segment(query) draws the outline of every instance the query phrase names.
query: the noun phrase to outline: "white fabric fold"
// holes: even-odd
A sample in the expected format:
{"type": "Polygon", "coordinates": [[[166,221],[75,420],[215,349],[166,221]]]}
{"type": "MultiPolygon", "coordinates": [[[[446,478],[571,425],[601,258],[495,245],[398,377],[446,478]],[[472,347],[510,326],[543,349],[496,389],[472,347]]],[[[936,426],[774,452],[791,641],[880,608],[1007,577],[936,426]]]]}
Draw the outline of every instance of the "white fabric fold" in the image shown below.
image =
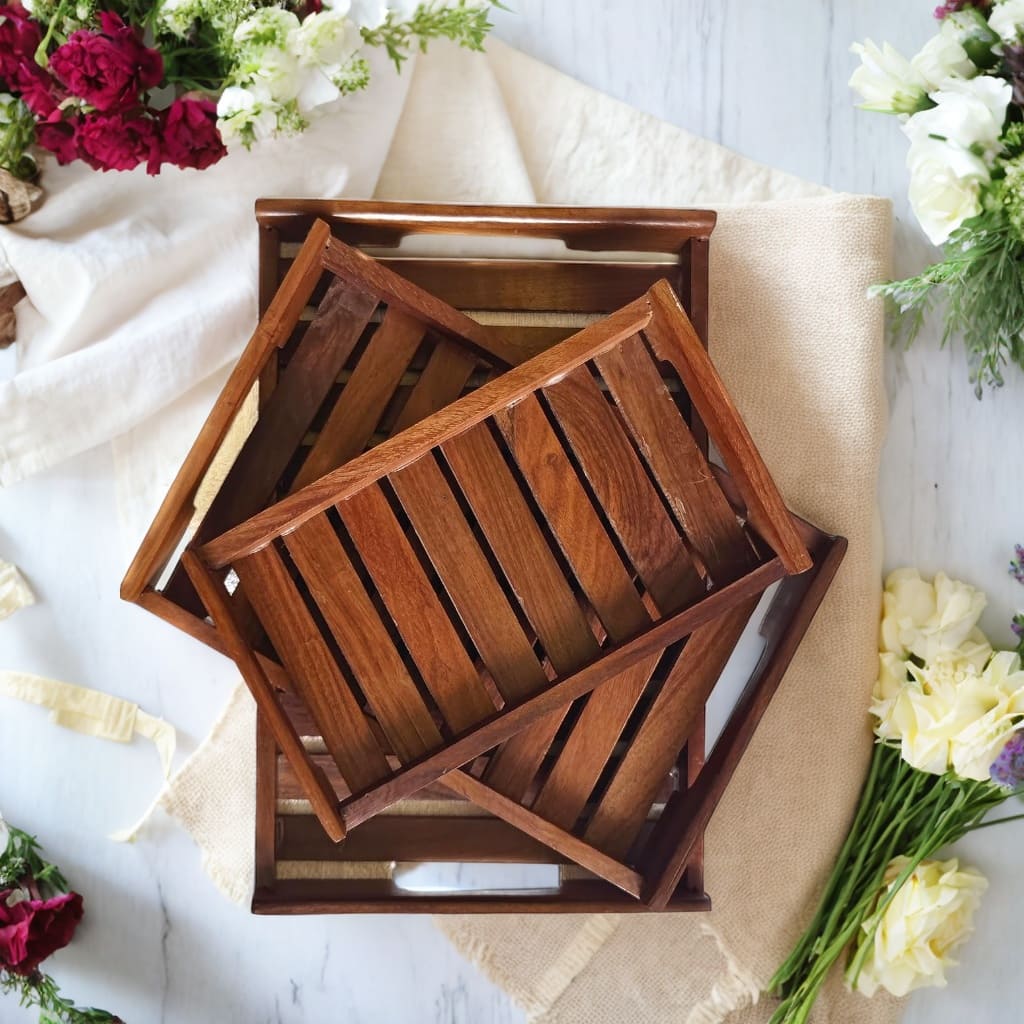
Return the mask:
{"type": "Polygon", "coordinates": [[[101,174],[79,163],[60,168],[48,159],[44,168],[47,202],[24,221],[0,228],[0,265],[9,264],[28,294],[18,307],[18,374],[0,385],[0,485],[7,485],[136,427],[231,361],[252,332],[256,316],[256,231],[252,211],[255,198],[268,195],[371,196],[403,106],[413,63],[399,76],[381,54],[374,52],[371,88],[341,103],[302,135],[237,152],[203,172],[167,169],[154,178],[143,171],[101,174]]]}

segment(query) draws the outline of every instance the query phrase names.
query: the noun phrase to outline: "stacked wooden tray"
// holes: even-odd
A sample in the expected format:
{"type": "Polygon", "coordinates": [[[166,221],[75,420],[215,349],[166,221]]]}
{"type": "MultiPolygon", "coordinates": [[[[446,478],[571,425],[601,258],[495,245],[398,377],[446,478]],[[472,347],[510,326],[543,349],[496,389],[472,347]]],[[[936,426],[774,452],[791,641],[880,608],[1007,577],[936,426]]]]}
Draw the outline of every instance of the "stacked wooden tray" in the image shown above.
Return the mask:
{"type": "MultiPolygon", "coordinates": [[[[333,203],[316,209],[367,241],[388,241],[420,227],[506,231],[532,223],[537,233],[607,244],[674,248],[674,263],[553,261],[548,291],[521,290],[528,279],[545,280],[537,261],[453,261],[391,259],[391,268],[450,289],[485,322],[483,281],[520,280],[519,303],[542,303],[543,322],[480,325],[314,228],[236,369],[125,581],[125,594],[234,655],[261,703],[257,910],[682,908],[706,905],[699,876],[699,834],[841,556],[842,545],[788,516],[663,276],[670,277],[702,320],[707,219],[659,213],[632,227],[622,211],[395,210],[333,203]],[[402,891],[387,877],[297,879],[279,865],[303,862],[307,874],[381,874],[355,867],[394,860],[576,861],[555,892],[429,896],[402,891]],[[812,564],[777,597],[774,637],[704,771],[699,740],[704,702],[767,584],[812,564]],[[186,575],[172,565],[201,482],[257,378],[261,383],[260,416],[190,538],[186,575]],[[648,288],[625,310],[515,371],[501,372],[579,325],[580,304],[589,315],[642,283],[648,288]],[[373,815],[432,784],[467,798],[494,817],[466,817],[465,807],[433,794],[430,817],[373,815]],[[277,802],[296,782],[332,838],[352,836],[333,849],[277,802]],[[704,429],[689,395],[737,477],[734,482],[704,461],[704,429]],[[267,726],[289,757],[291,774],[279,767],[267,726]],[[493,382],[446,408],[489,373],[493,382]],[[310,299],[319,303],[304,327],[299,320],[310,299]],[[308,739],[321,735],[329,760],[308,739]]],[[[310,215],[265,208],[264,222],[290,225],[310,215]]]]}

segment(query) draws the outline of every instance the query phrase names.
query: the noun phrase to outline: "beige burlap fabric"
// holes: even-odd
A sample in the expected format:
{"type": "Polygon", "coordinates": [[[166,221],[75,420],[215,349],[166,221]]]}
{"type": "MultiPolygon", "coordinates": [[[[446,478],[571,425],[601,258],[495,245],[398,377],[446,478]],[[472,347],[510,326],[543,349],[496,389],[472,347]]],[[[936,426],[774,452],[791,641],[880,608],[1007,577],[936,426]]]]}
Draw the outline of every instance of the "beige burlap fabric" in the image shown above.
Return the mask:
{"type": "MultiPolygon", "coordinates": [[[[766,1021],[772,1003],[756,993],[797,935],[845,832],[870,749],[865,710],[874,673],[881,562],[875,483],[886,417],[882,379],[882,310],[865,296],[868,285],[885,277],[889,258],[890,207],[882,199],[837,195],[763,167],[616,103],[496,43],[485,58],[440,49],[419,63],[377,195],[393,198],[712,206],[721,212],[712,245],[712,353],[790,505],[822,526],[850,538],[848,558],[728,791],[707,836],[707,886],[716,906],[709,915],[449,918],[438,922],[447,936],[543,1024],[694,1024],[766,1021]]],[[[217,729],[182,772],[164,799],[200,842],[210,874],[236,897],[245,897],[251,868],[252,712],[247,697],[237,694],[217,729]],[[233,801],[230,808],[212,803],[209,794],[233,801]]],[[[895,1020],[894,1003],[849,995],[836,983],[823,996],[814,1020],[842,1024],[895,1020]]]]}

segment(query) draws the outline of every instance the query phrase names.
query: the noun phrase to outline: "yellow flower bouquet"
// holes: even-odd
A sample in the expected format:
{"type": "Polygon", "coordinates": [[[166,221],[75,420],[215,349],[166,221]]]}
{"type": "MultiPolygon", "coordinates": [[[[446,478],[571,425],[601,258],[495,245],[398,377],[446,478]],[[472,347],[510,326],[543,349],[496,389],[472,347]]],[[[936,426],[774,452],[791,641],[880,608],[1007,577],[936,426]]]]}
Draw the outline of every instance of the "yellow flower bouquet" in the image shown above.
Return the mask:
{"type": "Polygon", "coordinates": [[[913,569],[901,569],[889,575],[884,590],[880,640],[879,674],[870,710],[877,742],[855,817],[813,918],[790,955],[768,984],[770,991],[781,997],[770,1024],[804,1024],[830,968],[845,955],[847,985],[870,997],[880,987],[899,997],[920,986],[945,984],[945,972],[958,945],[970,934],[972,916],[987,882],[955,859],[936,861],[935,854],[981,824],[987,813],[1024,788],[1024,674],[1019,653],[994,650],[976,624],[987,602],[983,593],[940,573],[930,582],[913,569]]]}

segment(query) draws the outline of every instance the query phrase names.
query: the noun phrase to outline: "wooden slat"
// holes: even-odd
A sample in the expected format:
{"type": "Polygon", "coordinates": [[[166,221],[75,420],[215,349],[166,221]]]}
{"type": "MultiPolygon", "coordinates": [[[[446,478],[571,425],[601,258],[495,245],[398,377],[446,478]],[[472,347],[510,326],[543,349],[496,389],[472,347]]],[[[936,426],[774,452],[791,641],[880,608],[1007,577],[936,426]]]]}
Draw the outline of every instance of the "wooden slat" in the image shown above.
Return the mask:
{"type": "Polygon", "coordinates": [[[429,454],[388,478],[401,502],[423,547],[502,696],[509,700],[523,699],[546,685],[547,679],[527,637],[490,567],[433,456],[429,454]]]}
{"type": "Polygon", "coordinates": [[[672,399],[640,337],[636,336],[626,340],[615,349],[599,354],[596,362],[628,424],[635,439],[688,538],[708,568],[717,574],[716,582],[734,579],[756,562],[756,556],[672,399]]]}
{"type": "Polygon", "coordinates": [[[128,601],[136,600],[174,551],[193,515],[192,502],[196,491],[231,426],[237,413],[275,349],[289,337],[322,271],[321,258],[331,231],[325,223],[318,221],[313,224],[302,249],[231,373],[218,399],[176,476],[121,584],[121,598],[128,601]]]}
{"type": "Polygon", "coordinates": [[[680,542],[680,536],[641,463],[620,419],[589,372],[581,368],[543,391],[547,401],[624,550],[662,614],[672,612],[699,598],[705,591],[704,584],[680,542]]]}
{"type": "Polygon", "coordinates": [[[285,815],[278,818],[280,837],[277,847],[277,860],[352,862],[366,861],[459,862],[465,860],[467,850],[473,850],[474,862],[497,863],[565,863],[568,858],[499,819],[485,817],[379,816],[364,823],[349,833],[344,843],[335,845],[327,841],[322,828],[313,817],[285,815]]]}
{"type": "Polygon", "coordinates": [[[793,525],[790,515],[733,402],[672,290],[663,282],[652,289],[650,294],[656,315],[645,332],[656,354],[671,363],[679,373],[694,405],[704,422],[743,496],[747,509],[756,511],[763,526],[765,539],[780,556],[790,572],[803,572],[812,565],[811,557],[793,525]]]}
{"type": "Polygon", "coordinates": [[[514,355],[506,351],[502,340],[488,329],[427,292],[389,270],[375,260],[331,237],[327,242],[323,255],[324,266],[335,274],[350,280],[381,298],[389,307],[401,310],[432,328],[461,342],[473,345],[482,355],[495,359],[506,365],[511,365],[514,355]]]}
{"type": "Polygon", "coordinates": [[[398,416],[392,432],[396,434],[456,400],[460,395],[478,363],[477,357],[446,339],[440,339],[398,416]]]}
{"type": "MultiPolygon", "coordinates": [[[[279,374],[271,399],[261,406],[258,420],[227,474],[192,540],[198,544],[241,522],[265,506],[333,384],[377,306],[377,300],[353,289],[346,283],[335,278],[293,357],[279,374]]],[[[163,592],[171,599],[184,602],[182,572],[173,574],[163,592]]]]}
{"type": "Polygon", "coordinates": [[[458,309],[480,310],[559,311],[607,313],[637,299],[658,281],[678,271],[676,264],[578,262],[550,260],[488,260],[404,258],[383,258],[380,263],[458,309]]]}
{"type": "MultiPolygon", "coordinates": [[[[266,714],[258,705],[256,728],[256,806],[255,829],[255,885],[267,885],[275,879],[276,810],[278,797],[278,747],[268,723],[266,714]]],[[[338,796],[329,772],[324,770],[325,764],[337,775],[336,764],[329,758],[323,758],[323,765],[310,755],[309,759],[328,782],[335,806],[334,812],[341,821],[336,807],[338,796]]],[[[326,839],[330,839],[319,822],[315,822],[326,839]]],[[[300,792],[305,798],[307,789],[300,785],[300,792]]],[[[293,768],[291,774],[296,777],[293,768]]]]}
{"type": "MultiPolygon", "coordinates": [[[[482,423],[442,446],[442,451],[472,509],[515,595],[531,623],[558,675],[571,673],[599,654],[599,647],[563,573],[487,426],[482,423]]],[[[525,791],[568,709],[566,705],[495,754],[488,772],[488,783],[503,793],[520,797],[525,791]]]]}
{"type": "Polygon", "coordinates": [[[621,641],[645,628],[650,622],[630,575],[592,504],[536,396],[530,396],[495,415],[494,419],[534,498],[575,575],[609,634],[615,641],[621,641]]]}
{"type": "MultiPolygon", "coordinates": [[[[704,770],[687,792],[677,794],[674,804],[667,808],[664,829],[658,837],[652,855],[648,857],[649,879],[645,887],[644,900],[654,909],[664,909],[671,899],[687,862],[725,791],[739,762],[831,584],[847,549],[846,539],[824,536],[819,533],[815,547],[815,565],[810,574],[784,581],[773,602],[773,608],[781,599],[787,613],[772,622],[770,614],[761,630],[767,634],[766,657],[762,660],[758,677],[748,683],[715,744],[704,770]]],[[[799,529],[800,521],[794,517],[794,527],[799,529]]]]}
{"type": "Polygon", "coordinates": [[[503,712],[468,733],[452,739],[446,746],[416,762],[402,768],[371,791],[343,802],[343,814],[348,827],[354,827],[394,803],[411,795],[448,772],[467,763],[548,714],[562,708],[657,651],[661,650],[754,595],[759,594],[786,573],[778,558],[764,564],[734,583],[712,592],[697,604],[655,624],[644,634],[620,646],[604,651],[601,657],[577,671],[557,680],[527,699],[505,708],[503,712]]]}
{"type": "Polygon", "coordinates": [[[629,894],[639,896],[643,885],[643,878],[639,873],[532,812],[518,803],[464,772],[455,772],[445,777],[441,782],[480,806],[532,835],[578,864],[611,882],[629,894]]]}
{"type": "Polygon", "coordinates": [[[183,553],[182,561],[229,651],[258,705],[265,713],[267,723],[277,742],[289,757],[312,806],[328,836],[336,843],[344,838],[346,831],[332,787],[322,771],[315,765],[303,746],[300,738],[278,703],[274,690],[259,662],[242,637],[234,620],[230,604],[220,583],[190,550],[183,553]]]}
{"type": "Polygon", "coordinates": [[[668,208],[593,207],[533,205],[519,206],[477,204],[399,203],[371,200],[259,199],[255,207],[259,224],[277,227],[283,240],[294,241],[303,239],[312,221],[322,217],[350,244],[395,246],[404,235],[417,234],[550,238],[563,240],[571,248],[582,250],[678,252],[691,237],[708,237],[717,221],[715,211],[668,208]]]}
{"type": "Polygon", "coordinates": [[[381,489],[373,486],[339,504],[338,511],[421,675],[452,731],[461,732],[497,711],[478,673],[381,489]]]}
{"type": "Polygon", "coordinates": [[[319,516],[285,538],[287,548],[385,734],[398,757],[405,763],[442,744],[441,735],[342,545],[326,517],[319,516]]]}
{"type": "Polygon", "coordinates": [[[645,297],[576,334],[561,345],[508,372],[350,462],[203,546],[200,551],[212,568],[219,568],[257,549],[347,497],[369,483],[399,469],[514,402],[543,387],[641,330],[649,322],[649,302],[645,297]]]}
{"type": "Polygon", "coordinates": [[[755,597],[732,609],[710,626],[693,633],[640,726],[590,821],[585,834],[586,840],[614,857],[625,858],[645,819],[664,775],[675,762],[760,599],[755,597]]]}
{"type": "Polygon", "coordinates": [[[366,719],[333,658],[280,557],[273,548],[268,547],[237,564],[235,568],[277,653],[319,726],[327,747],[351,789],[357,791],[372,786],[391,774],[384,756],[374,738],[366,719]]]}
{"type": "Polygon", "coordinates": [[[371,339],[305,460],[292,485],[292,490],[297,490],[359,454],[364,450],[396,388],[425,334],[425,328],[419,321],[396,309],[389,309],[371,339]]]}
{"type": "MultiPolygon", "coordinates": [[[[646,628],[651,623],[631,579],[536,397],[530,397],[494,417],[533,495],[609,636],[618,643],[646,628]]],[[[587,702],[593,707],[584,726],[585,742],[576,741],[568,755],[563,753],[556,764],[562,766],[553,785],[546,786],[533,810],[550,821],[567,829],[573,825],[601,771],[632,708],[640,696],[659,660],[657,653],[634,666],[587,702]]],[[[503,792],[502,772],[506,763],[534,762],[532,751],[550,744],[549,723],[544,722],[542,735],[534,741],[531,729],[512,738],[499,753],[484,779],[503,792]]],[[[677,535],[672,549],[678,550],[681,544],[677,535]]]]}

